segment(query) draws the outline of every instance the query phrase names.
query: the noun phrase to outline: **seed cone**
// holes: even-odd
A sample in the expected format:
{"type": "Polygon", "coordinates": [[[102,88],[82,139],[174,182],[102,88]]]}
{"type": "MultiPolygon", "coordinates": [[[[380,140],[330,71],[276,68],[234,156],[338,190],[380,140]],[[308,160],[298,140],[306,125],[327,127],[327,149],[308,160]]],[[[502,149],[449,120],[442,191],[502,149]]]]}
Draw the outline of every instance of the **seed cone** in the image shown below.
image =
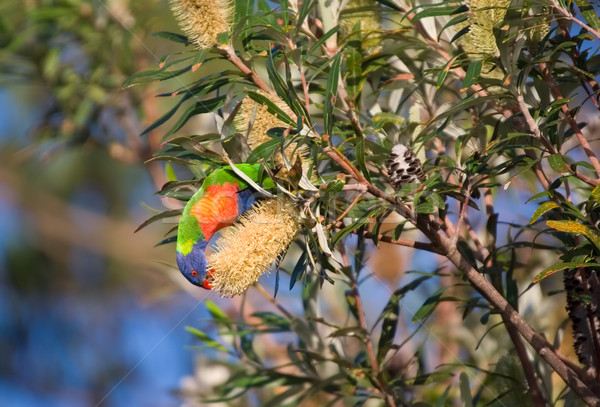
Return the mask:
{"type": "Polygon", "coordinates": [[[212,290],[225,297],[229,297],[242,294],[247,288],[258,280],[287,248],[300,230],[300,217],[298,209],[289,201],[282,199],[272,199],[263,201],[242,215],[233,226],[225,230],[217,242],[217,251],[208,257],[208,270],[212,269],[211,282],[212,290]]]}
{"type": "Polygon", "coordinates": [[[600,342],[600,273],[596,270],[589,268],[581,268],[583,269],[567,270],[564,274],[564,285],[567,297],[567,311],[572,324],[575,351],[580,362],[584,365],[586,369],[594,369],[600,362],[597,358],[600,354],[600,349],[597,347],[600,342]]]}
{"type": "Polygon", "coordinates": [[[391,184],[396,188],[400,188],[404,183],[420,183],[425,181],[426,177],[421,166],[421,162],[414,154],[410,148],[402,144],[397,144],[393,148],[389,158],[386,163],[387,168],[391,184]]]}
{"type": "MultiPolygon", "coordinates": [[[[238,114],[235,119],[235,125],[238,130],[247,133],[247,140],[249,147],[253,150],[271,139],[267,133],[270,130],[277,127],[287,128],[289,126],[274,115],[268,112],[268,106],[260,104],[247,96],[243,100],[238,114]]],[[[291,166],[294,164],[297,157],[301,157],[303,173],[307,175],[313,162],[308,157],[307,147],[303,145],[299,147],[296,143],[292,143],[285,148],[285,156],[291,166]]],[[[288,171],[281,153],[274,155],[275,166],[280,168],[276,175],[279,178],[284,179],[288,176],[288,171]]],[[[266,97],[284,111],[292,116],[294,116],[285,103],[279,99],[261,90],[257,92],[266,97]]]]}
{"type": "Polygon", "coordinates": [[[218,34],[229,31],[230,27],[230,20],[233,13],[232,8],[226,0],[170,0],[171,9],[182,30],[187,36],[190,42],[194,43],[200,48],[208,48],[219,45],[218,34]]]}

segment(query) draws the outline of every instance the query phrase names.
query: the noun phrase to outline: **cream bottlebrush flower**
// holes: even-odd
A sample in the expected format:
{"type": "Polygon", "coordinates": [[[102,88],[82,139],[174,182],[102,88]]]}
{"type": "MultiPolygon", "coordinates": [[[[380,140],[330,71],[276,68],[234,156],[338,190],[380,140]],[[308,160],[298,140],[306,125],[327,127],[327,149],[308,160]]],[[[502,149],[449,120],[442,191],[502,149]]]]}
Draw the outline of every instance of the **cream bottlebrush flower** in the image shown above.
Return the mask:
{"type": "Polygon", "coordinates": [[[378,10],[378,3],[373,0],[349,0],[344,9],[340,18],[340,25],[342,36],[348,36],[353,32],[356,25],[360,23],[360,29],[362,33],[364,47],[371,51],[375,51],[381,49],[381,36],[377,33],[381,28],[381,16],[378,10]]]}
{"type": "Polygon", "coordinates": [[[502,22],[511,3],[511,0],[467,0],[466,4],[469,8],[468,23],[470,27],[470,31],[464,35],[461,42],[467,53],[482,54],[489,56],[496,56],[498,53],[498,49],[495,36],[493,30],[494,26],[502,22]]]}
{"type": "MultiPolygon", "coordinates": [[[[268,112],[268,106],[259,104],[248,96],[246,96],[242,102],[239,113],[237,114],[234,122],[237,129],[247,135],[247,140],[249,147],[253,150],[271,139],[267,133],[271,129],[279,127],[287,128],[289,126],[274,115],[268,112]]],[[[301,157],[303,173],[307,175],[313,162],[308,157],[308,152],[306,146],[299,146],[295,143],[291,143],[285,149],[285,156],[290,166],[294,165],[297,157],[301,157]]],[[[257,93],[267,98],[282,110],[292,117],[294,116],[286,104],[278,98],[260,89],[257,93]]],[[[276,175],[278,178],[285,179],[289,173],[281,153],[274,156],[275,165],[280,168],[276,175]]]]}
{"type": "Polygon", "coordinates": [[[217,241],[217,251],[208,257],[208,270],[212,269],[211,280],[212,290],[226,297],[243,294],[247,288],[258,280],[288,247],[300,230],[301,225],[299,211],[295,205],[287,200],[281,198],[262,201],[254,207],[243,214],[233,226],[225,230],[217,241]]]}
{"type": "Polygon", "coordinates": [[[194,43],[201,48],[207,48],[219,45],[217,36],[221,33],[229,31],[231,19],[233,15],[233,9],[227,0],[170,0],[171,9],[178,22],[181,29],[187,36],[190,42],[194,43]]]}

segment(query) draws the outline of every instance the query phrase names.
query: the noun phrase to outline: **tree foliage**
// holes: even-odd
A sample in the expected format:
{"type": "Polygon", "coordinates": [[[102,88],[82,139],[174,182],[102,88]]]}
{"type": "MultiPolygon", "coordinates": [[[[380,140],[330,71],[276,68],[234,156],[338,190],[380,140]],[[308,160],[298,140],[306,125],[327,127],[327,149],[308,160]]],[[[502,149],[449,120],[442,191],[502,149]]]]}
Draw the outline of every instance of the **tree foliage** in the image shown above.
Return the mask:
{"type": "Polygon", "coordinates": [[[597,46],[600,35],[595,5],[587,2],[487,1],[405,3],[386,0],[235,2],[218,24],[228,31],[202,39],[207,21],[196,24],[191,8],[219,6],[213,0],[173,1],[186,34],[162,32],[157,35],[173,42],[178,51],[163,58],[158,69],[135,74],[124,85],[168,80],[173,107],[146,129],[163,131],[163,145],[152,160],[169,162],[174,175],[159,193],[185,201],[193,191],[192,185],[212,170],[233,163],[261,163],[278,188],[301,206],[307,226],[277,273],[289,273],[290,288],[301,284],[302,309],[289,309],[265,293],[277,310],[253,312],[249,322],[227,314],[212,303],[208,305],[218,337],[189,327],[205,348],[216,351],[214,363],[226,365],[229,378],[204,398],[246,405],[257,394],[261,405],[297,405],[301,402],[360,405],[378,401],[387,405],[446,405],[462,399],[463,405],[552,405],[578,397],[590,406],[599,404],[600,347],[598,341],[600,170],[588,121],[600,111],[597,46]],[[432,269],[405,273],[400,286],[387,293],[383,284],[376,293],[390,298],[374,322],[366,319],[364,286],[370,277],[365,262],[373,247],[388,244],[429,252],[440,262],[432,269]],[[521,310],[519,299],[544,284],[542,308],[566,299],[548,298],[557,284],[549,275],[565,270],[565,290],[578,360],[570,360],[559,352],[564,324],[539,327],[534,319],[552,310],[521,310]],[[385,163],[397,142],[412,148],[423,164],[427,180],[392,188],[385,163]],[[432,344],[420,339],[429,319],[449,330],[447,315],[457,315],[476,343],[443,334],[440,352],[462,352],[450,362],[428,355],[432,344]],[[407,315],[402,302],[410,292],[432,287],[434,280],[439,286],[412,315],[407,315]],[[255,351],[256,343],[274,335],[287,338],[278,357],[255,351]],[[258,144],[247,137],[255,120],[266,113],[274,123],[258,144]],[[523,222],[502,199],[512,192],[517,201],[538,205],[523,222]],[[319,304],[327,290],[344,306],[345,318],[325,312],[319,304]],[[216,130],[208,131],[190,125],[199,114],[214,120],[216,130]],[[475,344],[495,343],[485,363],[478,359],[475,344]],[[243,110],[251,117],[235,121],[243,110]],[[255,108],[241,108],[249,99],[255,108]],[[566,384],[552,379],[554,371],[566,384]]]}

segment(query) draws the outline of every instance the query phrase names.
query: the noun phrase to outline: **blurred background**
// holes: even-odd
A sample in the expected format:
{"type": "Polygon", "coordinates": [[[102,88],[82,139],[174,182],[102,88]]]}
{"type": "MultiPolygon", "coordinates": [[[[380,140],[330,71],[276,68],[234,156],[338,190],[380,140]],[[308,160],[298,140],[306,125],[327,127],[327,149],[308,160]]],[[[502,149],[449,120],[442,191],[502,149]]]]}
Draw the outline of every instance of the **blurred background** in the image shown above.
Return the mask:
{"type": "Polygon", "coordinates": [[[152,213],[146,207],[165,209],[154,193],[164,182],[164,168],[155,164],[143,165],[160,140],[160,134],[138,137],[142,131],[161,111],[154,96],[160,88],[152,86],[122,89],[121,83],[132,74],[152,67],[157,70],[160,56],[171,51],[168,42],[149,35],[152,31],[177,30],[166,1],[56,1],[36,0],[21,2],[0,0],[0,355],[0,404],[24,406],[114,406],[135,405],[158,406],[179,404],[173,394],[183,376],[193,373],[194,355],[187,347],[193,339],[183,328],[206,316],[197,298],[180,290],[166,270],[175,272],[160,262],[175,263],[173,246],[154,247],[168,228],[156,225],[134,236],[135,228],[152,213]]]}
{"type": "MultiPolygon", "coordinates": [[[[192,398],[181,398],[183,392],[198,393],[227,378],[227,371],[209,363],[210,354],[193,351],[194,341],[185,325],[209,328],[205,299],[210,299],[235,316],[241,300],[221,300],[188,284],[174,267],[175,258],[173,245],[155,247],[172,225],[159,222],[134,235],[135,228],[156,211],[178,206],[177,202],[162,201],[155,193],[167,180],[164,163],[146,162],[161,145],[160,128],[140,137],[144,129],[159,118],[174,103],[168,98],[155,98],[156,93],[171,92],[179,86],[152,83],[124,89],[121,85],[128,76],[150,69],[160,69],[163,55],[174,52],[172,43],[151,35],[155,31],[179,32],[165,0],[23,0],[0,0],[0,403],[21,406],[147,406],[196,405],[192,398]]],[[[413,257],[411,251],[385,246],[369,262],[377,277],[364,283],[369,323],[374,321],[399,283],[404,269],[435,270],[438,262],[423,252],[413,257]]],[[[441,347],[440,337],[448,334],[471,350],[478,338],[468,330],[474,326],[481,328],[476,317],[462,325],[461,315],[448,303],[443,303],[437,315],[438,327],[430,346],[430,367],[471,357],[454,345],[441,347]]],[[[288,292],[289,281],[283,274],[278,299],[292,309],[301,310],[299,285],[288,292]]],[[[408,296],[404,305],[413,314],[438,283],[408,296]]],[[[244,313],[273,305],[252,289],[244,313]]],[[[499,208],[525,201],[516,188],[499,195],[499,208]]],[[[344,307],[325,294],[322,306],[332,315],[345,319],[344,307]]],[[[507,221],[526,221],[536,207],[532,205],[519,213],[512,211],[507,221]]],[[[190,125],[204,130],[214,122],[197,116],[190,125]]],[[[525,312],[565,311],[557,303],[525,312]]],[[[543,304],[538,291],[531,290],[532,302],[543,304]]],[[[487,342],[479,352],[494,352],[495,344],[487,342]]],[[[267,291],[272,292],[273,278],[263,278],[267,291]]],[[[299,254],[292,249],[292,267],[299,254]]],[[[324,290],[340,290],[325,284],[324,290]]],[[[541,315],[535,323],[544,327],[541,315]]],[[[285,337],[272,339],[285,344],[285,337]]],[[[407,329],[400,339],[413,333],[407,329]]]]}

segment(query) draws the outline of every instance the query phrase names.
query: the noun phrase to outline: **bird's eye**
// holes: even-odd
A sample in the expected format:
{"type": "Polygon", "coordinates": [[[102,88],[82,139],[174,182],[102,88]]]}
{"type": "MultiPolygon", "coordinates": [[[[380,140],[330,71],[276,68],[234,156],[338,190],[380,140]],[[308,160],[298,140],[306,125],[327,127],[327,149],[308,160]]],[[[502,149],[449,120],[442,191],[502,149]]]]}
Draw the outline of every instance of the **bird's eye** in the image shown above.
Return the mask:
{"type": "Polygon", "coordinates": [[[196,270],[192,270],[191,273],[191,274],[193,277],[197,277],[198,276],[198,272],[196,270]]]}

